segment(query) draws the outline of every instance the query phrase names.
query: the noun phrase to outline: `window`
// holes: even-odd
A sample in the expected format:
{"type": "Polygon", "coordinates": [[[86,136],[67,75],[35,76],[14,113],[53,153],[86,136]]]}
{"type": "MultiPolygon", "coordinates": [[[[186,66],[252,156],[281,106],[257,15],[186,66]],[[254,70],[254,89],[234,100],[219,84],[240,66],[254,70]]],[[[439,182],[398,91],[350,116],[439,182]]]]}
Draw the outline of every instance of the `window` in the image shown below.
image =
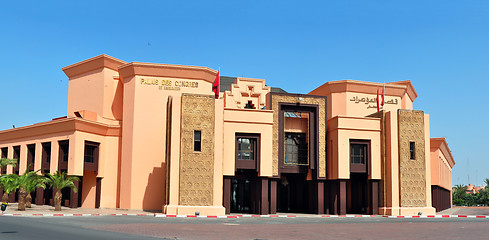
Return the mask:
{"type": "Polygon", "coordinates": [[[238,157],[237,155],[238,160],[254,160],[255,156],[254,152],[255,150],[254,148],[256,139],[250,138],[243,138],[239,137],[237,141],[238,141],[238,153],[237,151],[238,157]]]}
{"type": "Polygon", "coordinates": [[[51,143],[49,142],[45,143],[42,143],[42,161],[46,163],[50,163],[51,159],[51,143]]]}
{"type": "Polygon", "coordinates": [[[294,165],[303,165],[308,164],[308,146],[305,133],[296,133],[286,132],[284,142],[284,158],[285,156],[284,162],[285,164],[294,165]]]}
{"type": "Polygon", "coordinates": [[[410,142],[410,158],[411,160],[415,160],[415,142],[410,142]]]}
{"type": "Polygon", "coordinates": [[[363,144],[351,144],[350,147],[350,155],[351,163],[354,164],[365,164],[365,145],[363,144]]]}
{"type": "Polygon", "coordinates": [[[350,173],[368,173],[368,169],[367,167],[369,163],[370,155],[370,141],[368,140],[350,140],[350,173]]]}
{"type": "Polygon", "coordinates": [[[60,156],[59,156],[62,162],[68,162],[69,152],[69,142],[67,141],[60,141],[59,144],[60,152],[60,156]]]}
{"type": "MultiPolygon", "coordinates": [[[[8,154],[8,149],[9,148],[5,147],[1,149],[1,158],[7,158],[8,154]]],[[[6,174],[7,170],[7,166],[3,167],[1,170],[1,174],[6,174]]]]}
{"type": "Polygon", "coordinates": [[[87,163],[94,163],[95,161],[95,154],[96,146],[91,145],[87,144],[85,145],[84,158],[84,162],[87,163]]]}
{"type": "Polygon", "coordinates": [[[199,130],[195,130],[194,133],[194,151],[200,152],[201,150],[201,131],[199,130]]]}
{"type": "Polygon", "coordinates": [[[17,146],[13,147],[14,152],[13,154],[13,158],[17,160],[17,163],[15,168],[14,169],[14,173],[18,175],[19,173],[20,157],[20,146],[17,146]]]}

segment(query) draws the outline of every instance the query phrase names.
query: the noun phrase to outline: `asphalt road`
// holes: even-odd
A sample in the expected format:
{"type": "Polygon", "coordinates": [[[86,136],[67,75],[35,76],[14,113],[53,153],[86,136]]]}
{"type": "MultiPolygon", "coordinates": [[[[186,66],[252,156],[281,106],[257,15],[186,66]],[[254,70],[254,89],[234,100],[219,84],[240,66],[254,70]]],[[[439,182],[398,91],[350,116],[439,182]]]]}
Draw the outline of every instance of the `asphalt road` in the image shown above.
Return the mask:
{"type": "Polygon", "coordinates": [[[489,219],[461,218],[435,219],[395,219],[379,217],[369,218],[252,218],[226,219],[165,218],[133,216],[60,217],[22,217],[0,216],[0,239],[14,240],[19,239],[67,239],[71,240],[86,239],[94,240],[103,239],[221,239],[469,239],[489,239],[489,219]]]}

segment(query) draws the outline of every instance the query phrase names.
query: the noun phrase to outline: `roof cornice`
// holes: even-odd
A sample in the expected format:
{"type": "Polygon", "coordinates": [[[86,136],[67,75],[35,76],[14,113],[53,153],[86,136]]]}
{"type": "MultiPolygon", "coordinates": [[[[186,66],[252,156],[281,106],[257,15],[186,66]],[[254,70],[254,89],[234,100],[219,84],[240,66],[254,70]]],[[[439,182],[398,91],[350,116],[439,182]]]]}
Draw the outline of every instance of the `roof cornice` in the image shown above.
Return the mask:
{"type": "Polygon", "coordinates": [[[213,83],[216,78],[217,71],[207,67],[193,66],[180,65],[166,64],[144,63],[136,62],[132,62],[119,66],[118,69],[121,78],[129,78],[136,75],[141,76],[165,77],[191,79],[202,80],[208,82],[213,83]]]}
{"type": "Polygon", "coordinates": [[[117,71],[120,65],[126,64],[126,62],[110,56],[104,54],[73,64],[63,68],[62,69],[69,78],[71,78],[91,71],[102,68],[108,68],[117,71]]]}
{"type": "Polygon", "coordinates": [[[430,147],[433,148],[439,149],[446,158],[450,166],[452,169],[455,164],[455,161],[452,155],[449,147],[444,137],[440,137],[442,138],[431,138],[430,141],[430,147]]]}
{"type": "Polygon", "coordinates": [[[385,87],[385,95],[392,96],[403,97],[406,92],[413,102],[418,96],[410,80],[395,82],[386,83],[385,85],[382,83],[369,82],[354,80],[339,80],[337,81],[330,81],[325,83],[319,87],[311,91],[309,94],[313,94],[317,95],[321,92],[325,91],[327,96],[332,93],[353,92],[371,94],[376,94],[378,89],[385,87]]]}

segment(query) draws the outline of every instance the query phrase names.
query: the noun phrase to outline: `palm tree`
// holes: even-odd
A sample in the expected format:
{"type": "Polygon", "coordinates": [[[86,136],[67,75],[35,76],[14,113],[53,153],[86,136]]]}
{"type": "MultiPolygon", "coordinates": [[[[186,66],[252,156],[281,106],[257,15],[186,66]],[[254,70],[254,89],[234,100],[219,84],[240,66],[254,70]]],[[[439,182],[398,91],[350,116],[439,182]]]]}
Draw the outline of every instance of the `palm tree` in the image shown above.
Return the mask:
{"type": "Polygon", "coordinates": [[[61,211],[61,205],[62,195],[61,190],[64,188],[68,187],[72,189],[75,193],[77,192],[77,188],[74,184],[75,181],[79,181],[79,178],[75,176],[68,176],[66,172],[60,172],[58,169],[54,175],[47,173],[48,176],[47,183],[51,186],[56,188],[55,201],[55,211],[61,211]]]}
{"type": "MultiPolygon", "coordinates": [[[[9,165],[13,166],[15,168],[17,163],[17,159],[0,158],[0,170],[5,167],[9,165]]],[[[0,186],[1,189],[4,190],[3,186],[0,186]]],[[[4,200],[3,202],[5,202],[4,200]]]]}
{"type": "Polygon", "coordinates": [[[486,188],[488,188],[489,186],[489,178],[485,178],[484,183],[486,184],[486,188]]]}
{"type": "Polygon", "coordinates": [[[14,167],[15,167],[17,163],[17,159],[11,159],[5,158],[1,158],[0,161],[0,168],[2,168],[8,165],[10,165],[14,167]]]}
{"type": "Polygon", "coordinates": [[[26,199],[26,206],[27,208],[31,208],[32,198],[31,193],[37,189],[40,188],[46,189],[47,178],[41,175],[39,175],[35,174],[35,172],[31,172],[28,174],[34,173],[26,185],[25,184],[25,189],[27,193],[26,199]]]}
{"type": "Polygon", "coordinates": [[[19,176],[15,174],[7,174],[9,175],[4,175],[0,176],[0,184],[2,188],[4,191],[2,198],[2,202],[8,202],[9,194],[17,189],[16,186],[16,180],[19,176]]]}
{"type": "Polygon", "coordinates": [[[26,170],[25,173],[17,177],[14,183],[15,183],[17,189],[19,189],[18,196],[18,210],[21,211],[25,211],[26,203],[26,198],[28,194],[27,188],[35,181],[39,181],[40,180],[39,175],[36,174],[41,170],[33,171],[26,170]]]}

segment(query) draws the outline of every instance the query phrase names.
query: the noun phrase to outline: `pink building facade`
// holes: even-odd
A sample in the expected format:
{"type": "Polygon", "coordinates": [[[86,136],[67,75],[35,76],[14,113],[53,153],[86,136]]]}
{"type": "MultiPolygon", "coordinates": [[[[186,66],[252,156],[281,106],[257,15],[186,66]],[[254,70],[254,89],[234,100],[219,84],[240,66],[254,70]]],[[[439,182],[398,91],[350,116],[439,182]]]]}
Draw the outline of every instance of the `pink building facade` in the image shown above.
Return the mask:
{"type": "MultiPolygon", "coordinates": [[[[51,121],[0,131],[0,146],[2,157],[19,159],[19,167],[2,169],[1,174],[22,173],[28,168],[48,172],[61,170],[80,177],[78,193],[67,191],[63,203],[69,207],[139,209],[161,211],[168,214],[183,214],[222,215],[228,213],[243,213],[266,214],[280,212],[346,214],[382,214],[389,215],[430,214],[450,206],[451,169],[455,163],[445,139],[431,139],[429,132],[429,115],[419,110],[412,110],[417,94],[409,80],[384,84],[349,80],[327,82],[307,94],[292,94],[266,85],[263,79],[221,77],[221,90],[216,100],[212,88],[218,71],[204,67],[131,62],[131,64],[104,54],[63,68],[69,79],[67,116],[51,121]],[[377,90],[385,88],[385,101],[381,111],[377,111],[377,90]]],[[[35,193],[35,204],[52,204],[53,192],[40,190],[35,193]]],[[[15,201],[16,195],[12,194],[10,201],[15,201]]]]}

